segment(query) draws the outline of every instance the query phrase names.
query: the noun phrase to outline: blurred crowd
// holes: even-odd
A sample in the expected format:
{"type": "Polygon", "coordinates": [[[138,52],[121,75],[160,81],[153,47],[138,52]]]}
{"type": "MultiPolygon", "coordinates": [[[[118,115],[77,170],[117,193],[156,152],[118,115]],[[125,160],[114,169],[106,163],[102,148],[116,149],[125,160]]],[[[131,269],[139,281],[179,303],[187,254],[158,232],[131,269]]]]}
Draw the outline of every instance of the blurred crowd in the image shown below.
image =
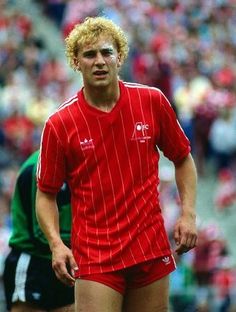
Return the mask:
{"type": "MultiPolygon", "coordinates": [[[[198,220],[198,246],[192,251],[181,256],[174,254],[178,269],[171,274],[171,294],[172,312],[232,312],[236,312],[236,269],[235,264],[230,254],[226,238],[218,224],[213,220],[207,223],[202,220],[198,220]]],[[[171,242],[173,241],[173,229],[177,218],[180,212],[179,205],[179,198],[175,184],[173,167],[163,164],[160,169],[160,198],[166,226],[171,242]]]]}
{"type": "MultiPolygon", "coordinates": [[[[235,83],[236,75],[236,4],[234,0],[159,0],[102,0],[98,1],[88,0],[84,1],[68,0],[38,0],[31,3],[40,6],[44,15],[48,17],[61,37],[65,38],[73,26],[88,16],[105,15],[120,25],[127,33],[130,44],[129,57],[120,75],[123,80],[134,81],[160,88],[173,104],[179,120],[191,143],[198,170],[199,176],[207,174],[208,162],[213,163],[214,173],[218,183],[218,191],[213,195],[216,208],[223,209],[236,204],[236,87],[235,83]]],[[[40,35],[34,21],[34,17],[16,9],[14,0],[0,0],[0,247],[0,267],[7,249],[6,238],[10,230],[10,217],[9,210],[12,192],[18,167],[38,147],[43,124],[48,115],[66,98],[73,95],[72,80],[64,61],[57,55],[49,51],[45,38],[40,35]]],[[[200,304],[202,311],[207,311],[207,302],[214,297],[214,311],[229,311],[229,307],[235,305],[236,273],[228,261],[227,246],[219,230],[211,227],[201,229],[198,249],[189,256],[176,259],[180,268],[173,277],[176,281],[172,292],[175,302],[179,302],[174,311],[193,311],[194,305],[200,304]]],[[[172,179],[166,179],[163,175],[163,194],[162,198],[164,208],[175,206],[172,210],[168,209],[169,224],[168,228],[171,237],[171,226],[178,213],[178,202],[172,179]]]]}

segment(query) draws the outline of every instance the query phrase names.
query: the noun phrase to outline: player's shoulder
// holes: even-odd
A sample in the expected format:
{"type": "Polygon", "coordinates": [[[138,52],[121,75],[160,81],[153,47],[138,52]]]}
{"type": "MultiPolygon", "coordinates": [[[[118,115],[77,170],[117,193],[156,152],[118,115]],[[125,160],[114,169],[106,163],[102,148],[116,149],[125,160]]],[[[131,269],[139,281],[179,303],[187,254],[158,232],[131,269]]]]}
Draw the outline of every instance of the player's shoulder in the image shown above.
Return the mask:
{"type": "Polygon", "coordinates": [[[19,174],[29,170],[28,168],[30,168],[34,166],[36,164],[37,164],[38,159],[39,155],[39,150],[37,150],[34,152],[24,161],[19,170],[19,174]]]}
{"type": "Polygon", "coordinates": [[[22,165],[17,175],[17,184],[19,185],[21,184],[24,188],[24,185],[30,185],[32,181],[32,177],[34,172],[36,171],[36,167],[39,155],[39,151],[37,151],[31,155],[22,165]]]}
{"type": "Polygon", "coordinates": [[[61,111],[65,109],[70,106],[70,107],[76,104],[78,100],[78,94],[76,94],[66,100],[62,103],[59,106],[56,112],[61,111]]]}
{"type": "Polygon", "coordinates": [[[78,100],[78,96],[76,93],[75,95],[69,98],[60,104],[56,110],[50,115],[48,117],[47,121],[55,121],[62,118],[66,118],[67,115],[69,115],[68,112],[68,108],[70,108],[70,110],[73,110],[73,106],[74,108],[77,104],[78,100]]]}
{"type": "Polygon", "coordinates": [[[133,91],[137,91],[138,90],[140,94],[147,94],[154,96],[160,96],[162,93],[160,89],[155,87],[139,83],[133,82],[123,82],[124,86],[131,92],[133,91]]]}

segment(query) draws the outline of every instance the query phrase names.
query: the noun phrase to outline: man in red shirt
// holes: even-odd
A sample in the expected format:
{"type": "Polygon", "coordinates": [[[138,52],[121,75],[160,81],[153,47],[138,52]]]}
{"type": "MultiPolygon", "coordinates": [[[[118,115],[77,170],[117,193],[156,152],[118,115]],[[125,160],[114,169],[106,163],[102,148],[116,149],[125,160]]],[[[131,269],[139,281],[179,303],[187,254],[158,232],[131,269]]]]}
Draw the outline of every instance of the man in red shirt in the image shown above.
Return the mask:
{"type": "Polygon", "coordinates": [[[122,30],[110,20],[100,17],[87,19],[75,27],[66,39],[66,51],[71,67],[81,72],[84,84],[83,88],[73,97],[61,105],[55,113],[49,117],[45,124],[42,136],[40,158],[38,166],[38,190],[36,202],[37,217],[51,247],[53,267],[58,278],[69,285],[75,285],[75,299],[76,311],[97,312],[132,312],[168,311],[168,274],[174,270],[175,266],[165,228],[158,197],[158,171],[159,149],[174,163],[178,190],[180,195],[182,213],[175,226],[174,233],[177,254],[181,254],[195,247],[197,238],[195,216],[196,171],[190,152],[190,145],[179,124],[170,103],[159,89],[138,84],[121,82],[118,76],[118,72],[128,53],[127,40],[122,30]],[[59,237],[58,214],[55,196],[66,179],[71,189],[72,207],[72,251],[65,246],[59,237]]]}

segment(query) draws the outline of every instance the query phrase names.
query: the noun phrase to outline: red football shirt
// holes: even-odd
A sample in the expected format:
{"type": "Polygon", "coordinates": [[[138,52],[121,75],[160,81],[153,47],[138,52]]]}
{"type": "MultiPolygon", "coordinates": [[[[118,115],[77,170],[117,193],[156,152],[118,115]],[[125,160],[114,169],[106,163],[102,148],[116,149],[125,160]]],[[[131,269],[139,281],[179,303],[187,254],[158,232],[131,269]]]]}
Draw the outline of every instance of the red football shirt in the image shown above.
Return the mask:
{"type": "Polygon", "coordinates": [[[86,103],[82,90],[75,96],[60,106],[58,110],[46,120],[42,136],[40,159],[38,169],[38,186],[41,191],[55,193],[59,191],[63,181],[67,180],[71,188],[72,200],[72,250],[79,269],[79,274],[91,274],[121,269],[154,258],[167,255],[171,252],[160,209],[158,195],[158,162],[159,158],[158,147],[172,162],[177,163],[190,153],[190,145],[179,124],[170,103],[159,89],[120,81],[120,97],[116,105],[110,113],[103,112],[86,103]]]}

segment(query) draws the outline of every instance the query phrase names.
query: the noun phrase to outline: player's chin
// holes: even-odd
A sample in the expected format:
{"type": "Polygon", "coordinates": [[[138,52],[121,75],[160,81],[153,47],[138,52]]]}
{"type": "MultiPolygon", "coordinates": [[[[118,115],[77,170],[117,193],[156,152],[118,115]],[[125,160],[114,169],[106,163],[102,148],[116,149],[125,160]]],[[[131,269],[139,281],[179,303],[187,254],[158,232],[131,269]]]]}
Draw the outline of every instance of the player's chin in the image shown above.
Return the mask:
{"type": "Polygon", "coordinates": [[[101,80],[103,79],[98,80],[100,79],[96,80],[94,83],[94,86],[99,87],[105,87],[109,86],[109,81],[106,79],[101,80]]]}
{"type": "Polygon", "coordinates": [[[110,80],[108,75],[107,74],[105,75],[93,75],[92,79],[92,83],[96,85],[109,85],[111,81],[110,80]]]}

